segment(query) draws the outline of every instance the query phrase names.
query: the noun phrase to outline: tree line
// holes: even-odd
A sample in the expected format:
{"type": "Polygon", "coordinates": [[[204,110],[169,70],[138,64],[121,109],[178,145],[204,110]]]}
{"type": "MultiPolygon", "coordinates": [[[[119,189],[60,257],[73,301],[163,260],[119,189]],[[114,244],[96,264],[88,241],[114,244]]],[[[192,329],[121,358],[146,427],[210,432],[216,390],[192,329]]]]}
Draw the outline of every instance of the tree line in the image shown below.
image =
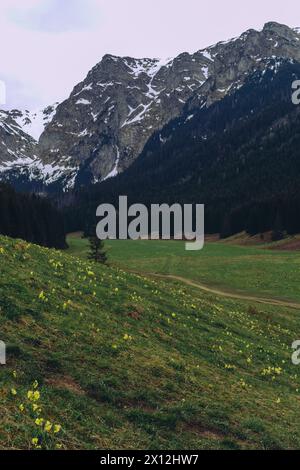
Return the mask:
{"type": "Polygon", "coordinates": [[[18,238],[47,247],[61,249],[66,248],[65,226],[62,214],[58,210],[50,201],[43,197],[33,194],[18,193],[10,186],[4,183],[0,183],[0,234],[14,238],[18,238]]]}

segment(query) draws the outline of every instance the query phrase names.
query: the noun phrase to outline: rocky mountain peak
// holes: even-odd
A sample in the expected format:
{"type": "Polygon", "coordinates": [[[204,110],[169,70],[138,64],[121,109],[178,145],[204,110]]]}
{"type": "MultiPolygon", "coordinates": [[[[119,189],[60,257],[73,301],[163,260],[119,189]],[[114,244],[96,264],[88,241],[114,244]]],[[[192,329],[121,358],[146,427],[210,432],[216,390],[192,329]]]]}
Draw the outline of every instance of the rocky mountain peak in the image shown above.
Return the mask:
{"type": "Polygon", "coordinates": [[[285,25],[275,22],[269,22],[264,25],[263,30],[264,33],[268,33],[275,34],[280,37],[289,40],[287,41],[292,41],[296,39],[297,37],[297,31],[296,31],[285,25]]]}

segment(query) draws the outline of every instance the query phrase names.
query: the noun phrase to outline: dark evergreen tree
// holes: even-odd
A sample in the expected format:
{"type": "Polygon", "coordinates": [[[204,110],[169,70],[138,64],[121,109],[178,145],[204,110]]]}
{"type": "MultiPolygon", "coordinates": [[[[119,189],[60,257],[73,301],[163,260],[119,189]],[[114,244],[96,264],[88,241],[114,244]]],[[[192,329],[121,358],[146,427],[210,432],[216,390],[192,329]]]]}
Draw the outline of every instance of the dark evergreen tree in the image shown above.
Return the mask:
{"type": "Polygon", "coordinates": [[[284,239],[285,235],[285,232],[284,232],[282,219],[280,211],[278,210],[275,221],[274,225],[274,229],[272,232],[272,241],[279,241],[283,239],[284,239]]]}
{"type": "Polygon", "coordinates": [[[107,257],[106,252],[104,248],[104,244],[103,240],[100,240],[96,235],[92,235],[88,237],[90,247],[88,257],[90,260],[98,263],[105,264],[107,263],[107,257]]]}

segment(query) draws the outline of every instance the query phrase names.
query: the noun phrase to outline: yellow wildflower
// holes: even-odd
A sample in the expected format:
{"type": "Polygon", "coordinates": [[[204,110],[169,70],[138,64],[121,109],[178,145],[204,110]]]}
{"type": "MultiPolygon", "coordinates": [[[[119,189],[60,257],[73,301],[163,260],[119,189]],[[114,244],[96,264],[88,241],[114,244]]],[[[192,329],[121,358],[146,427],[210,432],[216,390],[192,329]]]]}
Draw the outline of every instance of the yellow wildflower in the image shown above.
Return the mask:
{"type": "Polygon", "coordinates": [[[124,334],[123,340],[124,339],[126,341],[127,341],[130,340],[128,341],[132,340],[132,336],[128,335],[129,334],[124,334]]]}
{"type": "Polygon", "coordinates": [[[61,425],[56,424],[55,426],[54,424],[54,433],[56,434],[60,432],[61,430],[61,425]]]}
{"type": "Polygon", "coordinates": [[[46,421],[45,426],[44,428],[46,432],[50,432],[52,428],[52,423],[51,425],[50,421],[46,421]]]}
{"type": "Polygon", "coordinates": [[[36,391],[29,390],[27,394],[27,398],[31,401],[38,401],[40,398],[40,392],[36,390],[36,391]]]}
{"type": "Polygon", "coordinates": [[[44,419],[42,418],[38,418],[35,420],[35,424],[38,426],[42,426],[44,421],[44,419]]]}

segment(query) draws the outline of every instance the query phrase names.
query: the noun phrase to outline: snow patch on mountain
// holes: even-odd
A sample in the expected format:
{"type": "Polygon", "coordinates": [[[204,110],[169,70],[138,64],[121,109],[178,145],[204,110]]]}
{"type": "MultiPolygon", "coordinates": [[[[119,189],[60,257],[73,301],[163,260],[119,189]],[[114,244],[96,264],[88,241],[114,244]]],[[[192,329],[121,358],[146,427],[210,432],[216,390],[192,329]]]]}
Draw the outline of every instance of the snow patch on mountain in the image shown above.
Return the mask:
{"type": "Polygon", "coordinates": [[[58,103],[55,104],[46,108],[41,110],[32,111],[24,110],[26,111],[17,110],[13,110],[9,112],[10,116],[12,117],[23,132],[29,135],[38,141],[41,135],[44,131],[46,127],[52,120],[55,115],[58,103]]]}
{"type": "Polygon", "coordinates": [[[166,66],[170,66],[173,62],[172,58],[161,59],[155,58],[157,59],[151,59],[147,58],[143,59],[134,59],[124,58],[124,62],[130,70],[130,74],[137,78],[142,74],[145,74],[152,78],[157,74],[162,67],[166,66]]]}
{"type": "Polygon", "coordinates": [[[112,178],[118,175],[118,169],[120,158],[120,152],[118,146],[116,146],[117,151],[117,155],[116,160],[114,166],[112,170],[103,180],[104,181],[108,179],[112,178]]]}
{"type": "Polygon", "coordinates": [[[76,105],[91,105],[91,101],[82,98],[80,99],[76,102],[76,105]]]}

